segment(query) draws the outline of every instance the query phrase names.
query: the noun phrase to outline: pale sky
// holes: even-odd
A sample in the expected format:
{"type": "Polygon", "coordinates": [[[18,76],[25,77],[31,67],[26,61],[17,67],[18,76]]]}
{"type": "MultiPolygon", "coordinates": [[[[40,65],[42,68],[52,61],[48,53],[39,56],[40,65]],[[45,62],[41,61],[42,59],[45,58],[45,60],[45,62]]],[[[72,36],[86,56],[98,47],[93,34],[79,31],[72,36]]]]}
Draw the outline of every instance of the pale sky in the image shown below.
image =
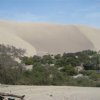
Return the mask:
{"type": "Polygon", "coordinates": [[[0,20],[11,20],[29,22],[45,22],[61,24],[83,24],[92,26],[100,28],[100,0],[0,0],[0,20]]]}

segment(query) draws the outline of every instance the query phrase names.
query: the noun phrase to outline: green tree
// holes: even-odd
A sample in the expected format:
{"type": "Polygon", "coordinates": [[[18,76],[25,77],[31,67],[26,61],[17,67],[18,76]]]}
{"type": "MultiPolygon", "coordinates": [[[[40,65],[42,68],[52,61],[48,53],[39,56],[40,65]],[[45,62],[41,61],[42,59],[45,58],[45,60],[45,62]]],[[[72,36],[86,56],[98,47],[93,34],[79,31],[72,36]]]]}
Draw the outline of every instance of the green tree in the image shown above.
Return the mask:
{"type": "Polygon", "coordinates": [[[71,65],[68,65],[66,66],[61,70],[66,73],[68,74],[66,75],[72,75],[70,76],[75,75],[77,74],[77,73],[76,69],[74,69],[76,68],[71,65]]]}

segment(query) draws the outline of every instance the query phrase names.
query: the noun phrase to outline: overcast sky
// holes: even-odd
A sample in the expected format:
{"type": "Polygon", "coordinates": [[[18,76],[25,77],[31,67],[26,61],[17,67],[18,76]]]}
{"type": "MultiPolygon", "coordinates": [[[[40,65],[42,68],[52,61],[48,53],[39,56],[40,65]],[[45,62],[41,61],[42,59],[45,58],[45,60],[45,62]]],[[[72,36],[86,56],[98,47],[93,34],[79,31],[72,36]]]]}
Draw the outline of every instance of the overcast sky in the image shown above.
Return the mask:
{"type": "Polygon", "coordinates": [[[66,24],[84,24],[92,26],[99,27],[100,29],[100,0],[0,0],[0,19],[7,20],[12,20],[28,22],[28,21],[35,22],[47,22],[51,23],[66,24]]]}

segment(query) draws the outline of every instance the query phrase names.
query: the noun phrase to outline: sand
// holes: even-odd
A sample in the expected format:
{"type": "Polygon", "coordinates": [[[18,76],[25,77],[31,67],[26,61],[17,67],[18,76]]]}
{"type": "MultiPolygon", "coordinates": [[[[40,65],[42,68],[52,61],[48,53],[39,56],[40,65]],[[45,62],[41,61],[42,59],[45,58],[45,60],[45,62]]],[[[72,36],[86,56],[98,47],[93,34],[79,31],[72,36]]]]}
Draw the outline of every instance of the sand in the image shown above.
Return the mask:
{"type": "Polygon", "coordinates": [[[84,87],[80,87],[64,86],[12,86],[14,85],[10,86],[6,86],[4,85],[2,86],[1,84],[0,88],[0,92],[12,93],[15,94],[22,95],[26,95],[25,98],[25,100],[100,100],[100,88],[84,87]]]}
{"type": "Polygon", "coordinates": [[[32,56],[36,54],[36,50],[35,49],[31,44],[17,36],[11,33],[5,33],[1,32],[0,35],[0,44],[8,45],[13,46],[19,49],[23,49],[27,52],[25,52],[25,56],[32,56]]]}
{"type": "MultiPolygon", "coordinates": [[[[62,25],[58,24],[42,23],[30,23],[20,22],[6,21],[2,21],[1,19],[0,24],[0,35],[4,33],[8,33],[13,34],[20,38],[20,39],[25,40],[22,42],[24,42],[26,46],[26,42],[35,48],[37,54],[39,54],[44,53],[42,54],[49,53],[54,53],[59,54],[57,53],[72,52],[76,52],[78,51],[90,49],[95,50],[100,50],[100,33],[100,29],[98,29],[82,25],[62,25]]],[[[30,48],[31,49],[33,47],[29,47],[25,46],[26,48],[30,48]]],[[[33,50],[33,49],[29,51],[32,52],[33,50]]],[[[3,40],[5,38],[4,36],[3,40]]],[[[1,40],[0,40],[1,42],[3,41],[1,40]]]]}

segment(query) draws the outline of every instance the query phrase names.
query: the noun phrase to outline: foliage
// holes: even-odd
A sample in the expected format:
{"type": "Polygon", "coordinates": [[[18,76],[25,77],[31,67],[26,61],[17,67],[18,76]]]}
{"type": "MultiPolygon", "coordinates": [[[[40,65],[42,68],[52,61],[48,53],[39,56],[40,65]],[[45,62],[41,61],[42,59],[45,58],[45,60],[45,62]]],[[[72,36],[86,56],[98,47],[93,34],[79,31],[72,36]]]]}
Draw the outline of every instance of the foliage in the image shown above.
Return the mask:
{"type": "Polygon", "coordinates": [[[83,51],[74,53],[64,53],[63,55],[59,54],[55,55],[50,55],[50,54],[42,56],[43,57],[37,56],[29,57],[23,56],[25,52],[25,50],[14,48],[16,47],[10,46],[0,45],[0,83],[5,84],[14,84],[33,85],[64,85],[83,86],[93,86],[100,87],[100,66],[99,61],[100,55],[99,53],[94,51],[88,50],[83,51]],[[25,66],[33,65],[33,69],[31,70],[26,70],[23,68],[23,64],[25,66]],[[76,69],[77,66],[84,67],[84,70],[83,70],[79,72],[76,69]],[[75,78],[72,76],[78,75],[78,74],[82,74],[84,76],[75,78]],[[21,63],[20,63],[15,60],[17,58],[21,60],[21,63]]]}
{"type": "Polygon", "coordinates": [[[10,46],[0,45],[0,83],[11,84],[15,84],[16,82],[19,78],[22,72],[22,68],[21,64],[16,61],[15,58],[21,59],[19,58],[22,57],[24,53],[24,50],[15,48],[16,47],[10,46]]]}
{"type": "Polygon", "coordinates": [[[75,68],[74,68],[71,64],[66,66],[61,70],[64,72],[68,75],[72,76],[77,74],[77,72],[75,68]]]}

